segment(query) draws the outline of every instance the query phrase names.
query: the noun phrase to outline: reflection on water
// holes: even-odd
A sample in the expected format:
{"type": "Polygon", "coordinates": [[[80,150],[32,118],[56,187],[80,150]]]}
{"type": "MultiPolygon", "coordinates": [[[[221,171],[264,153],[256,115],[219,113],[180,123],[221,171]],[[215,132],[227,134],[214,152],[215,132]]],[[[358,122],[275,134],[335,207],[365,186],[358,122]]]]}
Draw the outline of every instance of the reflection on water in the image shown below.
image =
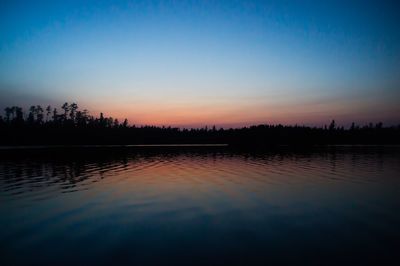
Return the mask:
{"type": "Polygon", "coordinates": [[[288,152],[257,154],[216,151],[203,152],[187,150],[161,153],[137,151],[82,153],[64,156],[59,152],[44,156],[22,156],[0,159],[0,265],[87,264],[133,264],[137,265],[160,264],[202,265],[287,263],[328,264],[348,263],[364,264],[369,263],[380,264],[393,262],[397,257],[400,240],[400,154],[396,152],[345,152],[292,153],[288,152]]]}

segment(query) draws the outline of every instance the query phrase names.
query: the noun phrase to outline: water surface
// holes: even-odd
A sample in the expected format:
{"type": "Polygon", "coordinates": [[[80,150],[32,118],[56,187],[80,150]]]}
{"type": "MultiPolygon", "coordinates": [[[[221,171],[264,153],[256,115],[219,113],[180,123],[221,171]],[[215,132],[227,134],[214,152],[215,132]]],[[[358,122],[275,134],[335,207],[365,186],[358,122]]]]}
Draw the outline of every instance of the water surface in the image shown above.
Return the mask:
{"type": "Polygon", "coordinates": [[[220,265],[224,264],[263,265],[268,263],[299,264],[395,264],[399,263],[400,231],[400,153],[393,151],[332,150],[305,153],[299,152],[238,153],[221,149],[189,150],[128,150],[96,151],[88,152],[54,151],[34,156],[18,150],[19,156],[2,156],[0,162],[0,265],[100,265],[119,264],[142,265],[158,264],[165,265],[220,265]]]}

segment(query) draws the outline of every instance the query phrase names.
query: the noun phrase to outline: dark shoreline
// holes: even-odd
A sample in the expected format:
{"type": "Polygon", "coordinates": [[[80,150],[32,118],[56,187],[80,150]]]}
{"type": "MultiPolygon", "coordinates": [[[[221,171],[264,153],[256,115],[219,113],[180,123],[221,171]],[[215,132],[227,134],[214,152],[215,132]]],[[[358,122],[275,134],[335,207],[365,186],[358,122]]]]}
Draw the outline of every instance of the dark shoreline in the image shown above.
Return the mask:
{"type": "Polygon", "coordinates": [[[70,104],[66,103],[60,108],[65,111],[60,115],[55,107],[52,114],[50,106],[45,110],[39,106],[32,106],[28,114],[20,107],[14,106],[6,109],[6,114],[4,118],[0,115],[0,146],[63,146],[90,145],[94,146],[103,145],[115,146],[138,145],[193,145],[227,144],[231,147],[249,149],[268,149],[272,147],[288,146],[295,147],[305,147],[333,145],[400,145],[400,125],[385,125],[381,122],[358,125],[354,123],[348,128],[336,124],[335,119],[325,126],[313,127],[303,125],[261,124],[238,128],[217,128],[216,126],[200,128],[177,128],[169,126],[140,126],[130,125],[126,119],[121,123],[116,119],[104,116],[102,112],[99,118],[88,114],[87,110],[81,111],[75,103],[70,104]]]}
{"type": "MultiPolygon", "coordinates": [[[[185,144],[119,144],[92,144],[62,145],[64,144],[56,145],[0,145],[0,150],[7,150],[40,149],[49,149],[78,148],[76,149],[85,148],[94,148],[92,149],[101,148],[181,148],[202,147],[206,148],[215,147],[244,148],[244,146],[238,146],[225,143],[211,143],[207,144],[199,143],[189,143],[185,144]]],[[[280,144],[267,146],[264,148],[302,148],[306,149],[319,148],[386,148],[400,148],[400,144],[330,144],[308,145],[301,145],[280,144]]],[[[251,145],[247,148],[253,148],[251,145]]]]}
{"type": "Polygon", "coordinates": [[[11,160],[56,160],[79,161],[113,158],[113,159],[135,157],[138,155],[149,157],[158,155],[175,156],[182,154],[190,154],[194,156],[198,155],[200,156],[209,154],[220,155],[224,154],[226,155],[263,156],[289,156],[292,154],[302,154],[306,156],[314,154],[343,154],[347,153],[360,154],[400,154],[400,145],[318,145],[306,146],[278,145],[267,147],[237,147],[224,144],[200,144],[156,145],[152,145],[69,145],[25,146],[0,146],[0,160],[4,161],[11,160]]]}

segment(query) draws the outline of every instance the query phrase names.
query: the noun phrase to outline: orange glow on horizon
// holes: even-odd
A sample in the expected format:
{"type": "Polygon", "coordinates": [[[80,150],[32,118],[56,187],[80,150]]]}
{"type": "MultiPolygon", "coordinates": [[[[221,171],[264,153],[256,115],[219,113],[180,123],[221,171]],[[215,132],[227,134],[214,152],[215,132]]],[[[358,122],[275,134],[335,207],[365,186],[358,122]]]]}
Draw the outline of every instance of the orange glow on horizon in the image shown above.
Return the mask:
{"type": "Polygon", "coordinates": [[[388,115],[383,113],[375,113],[370,111],[369,107],[361,102],[325,103],[295,104],[270,103],[268,104],[259,103],[253,104],[241,102],[232,103],[226,102],[218,103],[212,102],[207,104],[193,103],[155,103],[149,104],[144,102],[133,104],[94,104],[93,107],[98,106],[102,106],[102,110],[98,110],[90,108],[92,115],[96,115],[101,111],[107,116],[117,118],[122,122],[126,117],[131,125],[135,125],[139,126],[144,125],[184,127],[200,127],[216,125],[218,127],[239,127],[260,124],[306,125],[317,126],[322,126],[329,123],[333,118],[341,124],[347,125],[354,121],[358,123],[365,123],[373,121],[381,121],[379,115],[382,116],[388,115]]]}

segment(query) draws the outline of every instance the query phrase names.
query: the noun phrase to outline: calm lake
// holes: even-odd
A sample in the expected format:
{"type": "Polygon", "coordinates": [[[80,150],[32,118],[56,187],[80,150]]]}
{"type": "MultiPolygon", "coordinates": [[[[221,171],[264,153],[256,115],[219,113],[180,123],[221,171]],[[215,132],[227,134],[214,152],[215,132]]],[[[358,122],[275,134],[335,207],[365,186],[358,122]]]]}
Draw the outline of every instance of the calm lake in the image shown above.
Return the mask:
{"type": "Polygon", "coordinates": [[[311,152],[275,151],[261,153],[235,152],[222,148],[185,148],[175,149],[165,148],[77,150],[17,151],[12,152],[2,151],[0,162],[0,265],[194,265],[219,265],[314,264],[400,265],[400,149],[359,149],[335,148],[311,152]]]}

